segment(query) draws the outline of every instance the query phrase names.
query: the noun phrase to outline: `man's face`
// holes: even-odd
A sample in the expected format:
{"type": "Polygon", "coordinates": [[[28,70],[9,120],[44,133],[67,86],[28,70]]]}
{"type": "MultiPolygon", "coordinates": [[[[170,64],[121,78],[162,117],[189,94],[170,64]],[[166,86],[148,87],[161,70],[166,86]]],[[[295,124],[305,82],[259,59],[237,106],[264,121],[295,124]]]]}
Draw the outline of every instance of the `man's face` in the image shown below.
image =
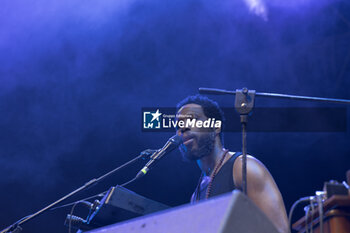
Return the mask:
{"type": "MultiPolygon", "coordinates": [[[[210,129],[191,127],[187,128],[186,127],[182,128],[177,128],[177,135],[182,136],[183,143],[180,147],[180,151],[185,158],[192,161],[197,160],[210,154],[214,147],[215,140],[216,134],[215,129],[210,129]]],[[[182,120],[194,119],[204,121],[208,119],[205,115],[201,106],[197,104],[192,104],[192,103],[183,106],[177,113],[177,118],[179,121],[182,120]]]]}

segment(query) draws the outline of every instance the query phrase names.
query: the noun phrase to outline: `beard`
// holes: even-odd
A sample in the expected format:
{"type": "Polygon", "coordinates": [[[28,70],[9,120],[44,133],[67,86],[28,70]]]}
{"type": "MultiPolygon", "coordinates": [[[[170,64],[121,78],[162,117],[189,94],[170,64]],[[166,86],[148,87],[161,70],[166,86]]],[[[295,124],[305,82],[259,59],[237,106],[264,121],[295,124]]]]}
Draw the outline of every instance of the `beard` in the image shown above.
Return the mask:
{"type": "Polygon", "coordinates": [[[212,132],[196,137],[197,143],[197,148],[193,149],[192,147],[190,148],[187,147],[183,144],[180,145],[179,149],[181,153],[184,160],[187,161],[195,161],[200,159],[211,154],[214,148],[215,140],[215,136],[216,136],[215,132],[212,132]]]}

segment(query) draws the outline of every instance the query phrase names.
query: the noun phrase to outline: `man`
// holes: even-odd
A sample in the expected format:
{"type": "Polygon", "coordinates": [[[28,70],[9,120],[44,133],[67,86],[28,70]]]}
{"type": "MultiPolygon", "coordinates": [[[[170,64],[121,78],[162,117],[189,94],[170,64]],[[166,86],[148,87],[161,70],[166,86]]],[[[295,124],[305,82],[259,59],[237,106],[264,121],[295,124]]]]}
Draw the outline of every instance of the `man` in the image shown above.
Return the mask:
{"type": "MultiPolygon", "coordinates": [[[[188,160],[196,161],[202,172],[202,176],[192,197],[191,201],[194,202],[237,189],[242,190],[242,158],[241,153],[235,152],[230,152],[223,147],[223,136],[222,131],[224,120],[223,114],[217,103],[201,95],[187,97],[177,105],[177,120],[191,123],[177,128],[177,134],[182,137],[183,143],[180,147],[181,154],[188,160]],[[210,122],[207,120],[218,122],[223,124],[214,124],[217,126],[207,128],[201,127],[205,121],[210,122]],[[197,121],[202,123],[196,124],[197,121]]],[[[280,232],[288,232],[288,221],[282,197],[280,192],[273,178],[265,166],[258,160],[251,156],[247,156],[247,195],[269,218],[280,232]]]]}

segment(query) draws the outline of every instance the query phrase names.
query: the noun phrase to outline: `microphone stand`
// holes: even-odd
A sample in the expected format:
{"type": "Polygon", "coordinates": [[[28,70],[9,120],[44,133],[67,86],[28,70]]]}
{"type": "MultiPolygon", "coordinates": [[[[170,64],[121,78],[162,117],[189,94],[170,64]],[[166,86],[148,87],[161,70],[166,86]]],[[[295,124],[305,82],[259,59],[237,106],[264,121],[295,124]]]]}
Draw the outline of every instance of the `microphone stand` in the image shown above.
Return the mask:
{"type": "Polygon", "coordinates": [[[265,93],[257,92],[254,90],[248,90],[247,88],[239,89],[232,91],[220,89],[210,88],[199,88],[199,94],[226,95],[235,95],[235,107],[236,111],[240,114],[240,120],[242,127],[242,189],[243,193],[247,195],[247,172],[246,168],[247,164],[246,159],[246,152],[247,148],[246,143],[246,137],[247,131],[246,129],[248,120],[248,116],[254,108],[254,104],[255,96],[287,99],[302,100],[333,103],[350,104],[350,100],[342,99],[326,98],[303,96],[292,95],[273,93],[265,93]]]}
{"type": "MultiPolygon", "coordinates": [[[[96,184],[109,176],[113,174],[117,171],[133,163],[142,158],[142,159],[146,159],[150,157],[157,150],[146,149],[148,150],[146,150],[142,152],[135,158],[114,169],[111,171],[103,175],[98,178],[94,178],[75,190],[56,201],[47,206],[40,210],[17,221],[17,222],[2,230],[0,233],[18,233],[23,229],[19,226],[26,222],[36,217],[50,209],[54,207],[68,198],[86,189],[91,186],[96,184]]],[[[126,182],[128,183],[122,184],[125,185],[131,182],[126,182]]],[[[135,179],[131,180],[134,181],[135,179]]]]}

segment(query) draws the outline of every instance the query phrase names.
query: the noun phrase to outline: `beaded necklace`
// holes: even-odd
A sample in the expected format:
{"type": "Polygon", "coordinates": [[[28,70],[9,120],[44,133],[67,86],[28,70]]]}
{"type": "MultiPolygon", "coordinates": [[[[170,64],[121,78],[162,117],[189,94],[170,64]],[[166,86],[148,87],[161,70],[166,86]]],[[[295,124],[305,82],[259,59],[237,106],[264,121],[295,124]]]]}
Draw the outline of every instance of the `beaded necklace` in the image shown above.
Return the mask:
{"type": "MultiPolygon", "coordinates": [[[[210,180],[207,188],[206,193],[205,199],[208,199],[210,195],[212,187],[212,184],[214,179],[221,167],[222,166],[227,154],[228,154],[229,150],[225,149],[224,153],[218,164],[214,167],[214,171],[213,172],[210,176],[210,180]]],[[[202,173],[196,188],[196,201],[199,201],[200,195],[200,186],[204,176],[204,173],[202,173]]]]}

